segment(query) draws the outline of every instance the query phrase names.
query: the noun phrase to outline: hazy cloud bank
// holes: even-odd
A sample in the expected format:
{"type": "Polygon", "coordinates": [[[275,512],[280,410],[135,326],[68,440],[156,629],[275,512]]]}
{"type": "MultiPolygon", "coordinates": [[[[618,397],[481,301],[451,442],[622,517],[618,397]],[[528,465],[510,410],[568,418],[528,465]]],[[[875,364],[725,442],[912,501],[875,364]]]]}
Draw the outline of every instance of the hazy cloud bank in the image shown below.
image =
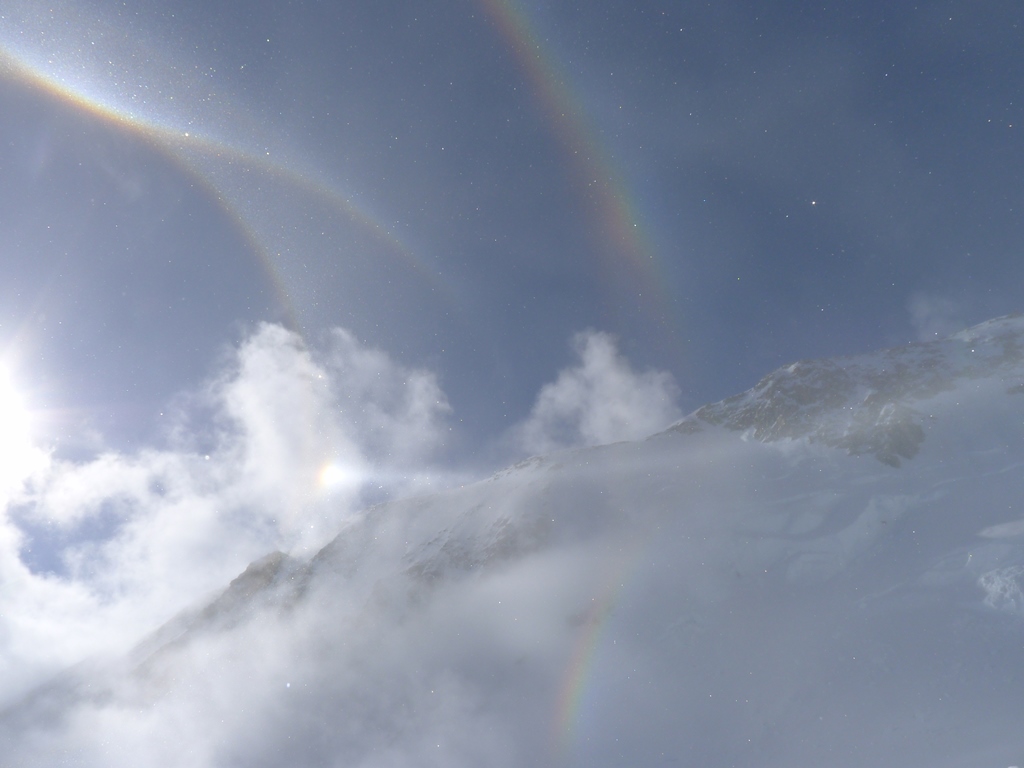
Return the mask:
{"type": "MultiPolygon", "coordinates": [[[[119,652],[167,617],[226,584],[251,561],[275,549],[310,555],[373,497],[411,491],[429,481],[447,437],[450,407],[433,373],[400,365],[382,351],[362,346],[349,331],[334,329],[321,348],[311,348],[297,335],[277,325],[263,324],[226,357],[220,369],[204,386],[179,398],[167,444],[130,453],[102,452],[86,462],[65,460],[31,442],[29,429],[17,430],[13,415],[3,450],[8,459],[0,486],[3,515],[0,522],[0,703],[7,701],[46,674],[96,653],[119,652]]],[[[542,452],[645,436],[677,418],[674,384],[667,373],[634,371],[607,334],[586,332],[573,340],[580,361],[542,389],[531,414],[515,431],[519,451],[542,452]]]]}
{"type": "MultiPolygon", "coordinates": [[[[1020,497],[1020,440],[991,451],[993,435],[1019,420],[1021,401],[1000,372],[939,387],[929,399],[929,438],[920,456],[896,469],[802,440],[752,441],[731,430],[708,430],[527,461],[480,482],[395,501],[337,520],[342,534],[314,558],[263,558],[224,594],[123,660],[83,666],[0,714],[0,763],[14,766],[213,768],[468,766],[732,764],[863,766],[902,755],[915,764],[1015,765],[1020,749],[1018,697],[1024,669],[1010,662],[1019,646],[1021,565],[1018,515],[1007,501],[1020,497]]],[[[22,568],[22,584],[2,583],[5,699],[30,682],[21,662],[43,666],[135,639],[131,631],[207,583],[223,588],[245,551],[288,542],[297,554],[333,513],[359,503],[355,484],[336,483],[334,498],[302,461],[360,460],[369,473],[391,443],[362,444],[360,434],[402,434],[399,424],[433,424],[443,434],[442,402],[403,388],[412,380],[429,393],[430,374],[410,372],[374,352],[361,365],[328,361],[362,359],[364,350],[347,338],[348,352],[312,351],[287,331],[267,325],[248,340],[201,396],[219,414],[218,439],[206,452],[167,449],[61,467],[53,461],[27,480],[11,513],[22,524],[32,505],[52,510],[66,528],[116,512],[112,534],[79,537],[76,561],[59,578],[22,568]],[[349,393],[372,392],[362,427],[338,415],[353,402],[338,400],[336,364],[361,381],[391,380],[393,390],[350,385],[349,393]]],[[[564,371],[546,391],[610,387],[608,380],[658,383],[648,394],[666,393],[664,376],[634,373],[601,336],[595,353],[583,336],[579,365],[564,371]]],[[[586,413],[568,409],[580,434],[586,413]]]]}
{"type": "Polygon", "coordinates": [[[221,371],[202,388],[182,399],[178,425],[164,448],[147,448],[132,454],[105,452],[88,461],[64,461],[29,441],[28,433],[7,433],[4,451],[20,461],[7,463],[1,491],[4,514],[0,521],[0,703],[48,672],[94,653],[118,651],[161,620],[227,582],[255,558],[273,549],[308,551],[323,544],[361,504],[364,490],[386,475],[389,488],[401,487],[427,466],[446,433],[447,403],[431,372],[404,368],[380,351],[363,347],[347,332],[336,330],[323,350],[313,351],[295,333],[264,323],[233,352],[221,371]]]}

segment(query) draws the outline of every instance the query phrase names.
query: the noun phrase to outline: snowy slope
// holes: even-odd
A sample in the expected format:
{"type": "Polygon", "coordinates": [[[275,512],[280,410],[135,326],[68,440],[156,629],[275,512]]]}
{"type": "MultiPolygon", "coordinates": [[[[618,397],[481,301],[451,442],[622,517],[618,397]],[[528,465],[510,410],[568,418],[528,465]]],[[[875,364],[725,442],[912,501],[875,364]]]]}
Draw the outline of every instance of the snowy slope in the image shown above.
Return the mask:
{"type": "Polygon", "coordinates": [[[76,669],[5,713],[0,724],[2,765],[293,766],[1012,766],[1024,761],[1024,317],[987,322],[946,340],[897,348],[868,356],[799,363],[772,373],[749,392],[702,409],[651,439],[529,460],[475,485],[371,508],[307,563],[279,552],[254,563],[213,602],[168,624],[119,664],[76,669]]]}

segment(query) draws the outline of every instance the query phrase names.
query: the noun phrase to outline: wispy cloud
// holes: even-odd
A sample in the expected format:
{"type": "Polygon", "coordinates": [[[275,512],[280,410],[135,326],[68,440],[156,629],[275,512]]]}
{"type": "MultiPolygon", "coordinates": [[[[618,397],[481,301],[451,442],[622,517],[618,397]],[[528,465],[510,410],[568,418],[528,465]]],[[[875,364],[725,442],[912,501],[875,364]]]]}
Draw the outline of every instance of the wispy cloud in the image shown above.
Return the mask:
{"type": "MultiPolygon", "coordinates": [[[[166,445],[130,453],[105,451],[87,460],[67,460],[22,440],[27,460],[6,480],[0,544],[0,706],[11,704],[48,677],[87,658],[117,657],[174,614],[203,603],[259,557],[278,548],[306,558],[346,526],[362,526],[366,501],[382,485],[408,492],[444,446],[450,407],[433,373],[406,367],[337,328],[315,348],[279,325],[263,324],[230,353],[206,384],[179,397],[166,445]]],[[[306,744],[292,756],[314,760],[344,747],[355,765],[405,764],[433,753],[442,766],[473,753],[490,765],[503,753],[511,765],[537,761],[542,743],[519,749],[512,733],[545,729],[533,707],[514,707],[500,713],[479,708],[495,669],[514,681],[515,658],[535,652],[547,686],[576,629],[559,617],[577,614],[593,579],[579,579],[576,556],[539,563],[528,559],[493,582],[454,584],[437,595],[438,614],[409,614],[407,631],[399,631],[390,612],[420,586],[396,566],[403,557],[362,567],[345,594],[322,595],[281,622],[267,619],[221,635],[199,636],[164,659],[177,682],[165,689],[161,674],[120,679],[110,701],[88,697],[77,702],[74,686],[56,689],[66,719],[57,727],[28,704],[18,752],[40,765],[73,747],[87,765],[221,765],[224,759],[257,764],[299,733],[306,744]],[[346,717],[360,733],[342,733],[305,717],[315,709],[346,717]],[[491,648],[486,679],[478,677],[473,656],[482,644],[491,648]],[[174,744],[178,727],[191,734],[191,750],[185,763],[174,744]],[[550,582],[563,579],[568,592],[552,602],[550,582]],[[528,621],[527,616],[549,603],[547,619],[528,621]],[[281,724],[259,735],[250,729],[257,722],[281,724]],[[215,715],[216,729],[202,724],[215,715]]],[[[605,333],[588,332],[573,338],[579,361],[542,389],[530,417],[517,432],[524,446],[537,452],[644,436],[677,418],[674,382],[666,372],[636,372],[605,333]]],[[[480,550],[499,552],[536,545],[540,523],[516,513],[516,526],[496,520],[492,529],[505,538],[480,550]]],[[[409,509],[365,528],[375,547],[403,547],[417,516],[409,509]]],[[[462,507],[437,498],[427,524],[446,530],[458,527],[462,507]]]]}
{"type": "Polygon", "coordinates": [[[311,349],[299,336],[279,326],[264,323],[231,353],[222,369],[204,387],[180,399],[178,423],[165,446],[131,453],[104,452],[84,462],[61,459],[28,441],[27,434],[8,435],[5,451],[20,460],[7,462],[0,497],[0,702],[10,699],[45,674],[97,652],[117,652],[170,615],[225,584],[255,558],[274,549],[309,553],[329,539],[365,500],[369,488],[378,496],[382,484],[395,491],[414,480],[443,443],[449,406],[432,373],[404,367],[380,351],[364,347],[348,332],[335,329],[322,349],[311,349]]]}
{"type": "Polygon", "coordinates": [[[603,332],[587,331],[574,336],[573,345],[579,358],[578,365],[561,371],[555,381],[543,387],[528,418],[515,430],[517,442],[528,452],[543,454],[566,448],[601,444],[643,438],[667,426],[682,415],[676,404],[678,388],[670,373],[652,370],[638,373],[618,351],[613,337],[603,332]]]}
{"type": "MultiPolygon", "coordinates": [[[[334,329],[317,348],[281,326],[263,323],[227,356],[205,385],[178,398],[166,444],[129,453],[103,450],[88,460],[68,460],[30,443],[27,432],[11,433],[4,449],[13,457],[4,476],[0,536],[0,702],[9,701],[48,674],[91,655],[122,652],[148,630],[226,584],[256,558],[277,549],[310,556],[373,498],[415,489],[445,445],[450,407],[433,373],[404,366],[381,351],[363,346],[348,330],[334,329]]],[[[579,361],[542,389],[530,416],[515,432],[521,448],[536,452],[642,437],[678,418],[672,376],[658,371],[636,372],[606,333],[586,332],[573,338],[579,361]]]]}
{"type": "Polygon", "coordinates": [[[343,329],[333,329],[327,366],[335,385],[339,406],[361,447],[373,460],[387,464],[416,465],[443,445],[443,419],[451,410],[434,374],[425,370],[409,370],[395,363],[384,352],[360,345],[353,335],[343,329]]]}
{"type": "MultiPolygon", "coordinates": [[[[342,534],[311,561],[266,558],[220,598],[120,660],[76,669],[0,715],[0,764],[22,766],[195,768],[305,766],[389,766],[660,765],[683,754],[694,764],[839,765],[883,764],[899,750],[920,756],[915,764],[1012,764],[1020,749],[1017,671],[990,659],[1014,657],[1020,608],[1021,573],[1006,561],[1018,523],[1010,500],[1020,498],[1019,450],[991,451],[990,423],[1019,407],[999,372],[989,387],[974,378],[932,400],[935,436],[954,435],[896,473],[805,441],[762,442],[715,429],[529,461],[477,483],[378,506],[340,522],[342,534]],[[937,689],[954,703],[864,750],[864,732],[886,734],[937,689]],[[895,589],[878,590],[878,547],[901,564],[895,589]],[[921,529],[960,518],[966,503],[974,521],[945,536],[920,536],[921,529]],[[822,702],[836,699],[847,709],[823,721],[822,702]],[[955,489],[935,494],[936,466],[955,489]],[[964,722],[978,738],[963,744],[964,722]]],[[[26,663],[80,658],[83,648],[129,640],[129,628],[207,584],[222,588],[246,552],[302,537],[331,511],[323,493],[253,477],[263,462],[282,462],[280,482],[318,482],[290,450],[337,460],[337,434],[367,467],[403,434],[401,414],[434,413],[424,423],[443,424],[443,406],[405,387],[419,375],[374,354],[361,364],[362,346],[313,351],[284,330],[267,325],[246,341],[203,395],[220,415],[218,439],[202,450],[170,449],[51,467],[26,481],[19,504],[53,509],[67,529],[108,514],[114,533],[88,544],[88,526],[77,535],[81,560],[59,578],[12,567],[17,525],[0,526],[2,692],[8,702],[26,663]],[[364,426],[339,418],[340,369],[357,381],[387,378],[395,389],[366,387],[364,426]],[[275,420],[328,417],[307,435],[275,420]],[[366,449],[357,436],[391,429],[391,436],[366,449]],[[271,507],[283,501],[296,505],[289,526],[271,507]]],[[[580,361],[544,391],[626,390],[648,404],[671,391],[665,374],[638,374],[617,354],[609,337],[591,333],[577,338],[580,361]]],[[[401,447],[415,457],[437,442],[416,440],[401,447]]],[[[583,394],[579,400],[597,407],[612,398],[583,394]]]]}
{"type": "Polygon", "coordinates": [[[930,341],[944,338],[962,329],[968,325],[964,318],[964,308],[949,298],[927,293],[920,292],[913,294],[908,303],[911,322],[919,341],[930,341]]]}

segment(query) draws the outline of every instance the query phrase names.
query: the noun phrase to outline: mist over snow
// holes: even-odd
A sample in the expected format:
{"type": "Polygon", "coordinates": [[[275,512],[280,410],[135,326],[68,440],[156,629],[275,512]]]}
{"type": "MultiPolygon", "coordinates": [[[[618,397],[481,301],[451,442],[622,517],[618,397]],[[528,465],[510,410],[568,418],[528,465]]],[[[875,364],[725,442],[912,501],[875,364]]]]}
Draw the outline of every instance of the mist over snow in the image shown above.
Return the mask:
{"type": "MultiPolygon", "coordinates": [[[[804,362],[780,368],[744,394],[707,406],[647,439],[570,450],[524,461],[481,481],[434,489],[411,485],[401,497],[362,509],[357,482],[326,491],[316,472],[337,463],[370,477],[377,466],[425,467],[442,442],[449,408],[430,373],[408,370],[342,332],[320,353],[277,326],[261,326],[203,394],[221,417],[210,453],[163,450],[39,468],[10,499],[4,533],[4,710],[0,718],[0,756],[10,766],[572,766],[1012,766],[1024,760],[1021,696],[1024,675],[1024,318],[1007,316],[939,341],[912,344],[867,356],[804,362]],[[68,530],[109,509],[120,515],[109,537],[70,546],[61,574],[34,573],[20,557],[22,520],[68,530]],[[179,607],[184,609],[155,632],[145,633],[179,607]]],[[[543,389],[519,434],[570,444],[627,437],[613,425],[627,412],[646,425],[672,413],[673,384],[660,373],[634,373],[605,335],[577,337],[580,360],[543,389]]]]}
{"type": "Polygon", "coordinates": [[[47,673],[96,653],[121,650],[144,632],[236,575],[249,561],[273,549],[315,552],[360,504],[366,487],[416,485],[447,432],[445,421],[449,407],[432,374],[402,367],[377,350],[362,348],[346,331],[335,331],[322,353],[315,354],[293,333],[274,325],[262,325],[234,351],[222,370],[201,390],[183,398],[167,448],[148,448],[133,454],[104,452],[87,461],[60,460],[41,448],[16,446],[18,477],[6,480],[2,534],[3,623],[0,697],[6,700],[47,673]]]}
{"type": "MultiPolygon", "coordinates": [[[[353,515],[373,500],[461,482],[465,475],[443,463],[452,410],[433,372],[401,366],[382,351],[362,345],[346,329],[333,329],[316,350],[280,325],[262,324],[225,356],[221,367],[197,390],[182,394],[167,411],[167,444],[130,453],[100,450],[89,459],[71,460],[33,442],[29,420],[8,380],[0,380],[5,431],[0,444],[0,586],[0,703],[7,704],[57,671],[93,656],[121,653],[148,631],[225,584],[254,559],[277,549],[307,558],[328,542],[353,515]]],[[[636,395],[618,380],[614,397],[635,403],[636,395]]],[[[669,418],[650,424],[650,431],[667,425],[669,418]]],[[[622,436],[606,428],[608,439],[622,436]]]]}

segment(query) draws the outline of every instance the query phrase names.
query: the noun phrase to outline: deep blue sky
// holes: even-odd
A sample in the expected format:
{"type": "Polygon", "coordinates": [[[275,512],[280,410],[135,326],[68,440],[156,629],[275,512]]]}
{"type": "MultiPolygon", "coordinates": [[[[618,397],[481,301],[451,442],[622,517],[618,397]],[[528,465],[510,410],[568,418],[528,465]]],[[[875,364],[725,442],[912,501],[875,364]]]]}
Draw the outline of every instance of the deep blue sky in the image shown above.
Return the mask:
{"type": "Polygon", "coordinates": [[[262,320],[291,324],[315,346],[329,327],[342,326],[401,362],[437,371],[461,432],[460,451],[471,451],[526,415],[541,385],[572,360],[568,338],[586,328],[612,332],[636,367],[669,370],[681,386],[684,411],[747,388],[770,369],[796,359],[858,352],[944,332],[1022,307],[1023,9],[1018,2],[564,3],[494,0],[311,2],[15,2],[0,10],[0,188],[0,345],[17,351],[17,372],[60,418],[53,430],[72,445],[83,430],[99,429],[114,446],[138,445],[154,438],[164,403],[211,372],[220,356],[262,320]]]}

